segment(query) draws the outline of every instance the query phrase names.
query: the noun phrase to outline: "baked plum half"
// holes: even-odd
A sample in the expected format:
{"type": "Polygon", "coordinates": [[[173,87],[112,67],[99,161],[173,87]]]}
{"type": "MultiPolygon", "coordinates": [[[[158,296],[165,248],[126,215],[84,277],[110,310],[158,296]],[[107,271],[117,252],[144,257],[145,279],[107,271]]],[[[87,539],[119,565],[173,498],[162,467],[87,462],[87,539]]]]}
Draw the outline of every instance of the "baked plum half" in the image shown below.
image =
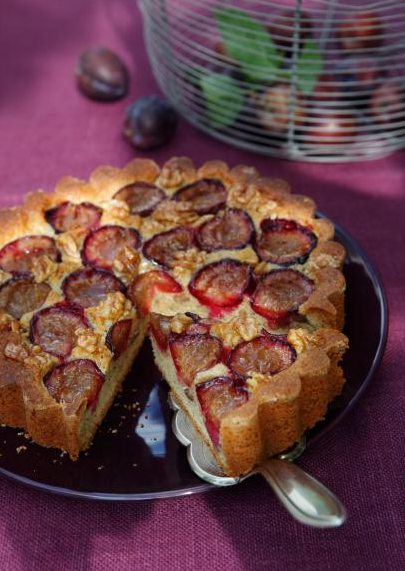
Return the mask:
{"type": "Polygon", "coordinates": [[[158,234],[153,237],[144,244],[143,253],[146,258],[164,267],[169,268],[172,262],[175,258],[175,253],[182,251],[186,251],[195,245],[194,238],[194,231],[190,228],[181,226],[171,230],[158,234]]]}
{"type": "Polygon", "coordinates": [[[49,392],[55,399],[58,403],[71,403],[80,402],[83,398],[87,398],[87,405],[90,410],[94,411],[97,405],[98,396],[104,381],[104,375],[93,361],[86,359],[78,359],[55,366],[44,378],[44,383],[49,392]]]}
{"type": "Polygon", "coordinates": [[[0,309],[11,315],[16,319],[20,319],[24,314],[40,308],[45,301],[52,288],[46,282],[36,283],[33,279],[26,277],[16,277],[9,280],[0,286],[0,309]]]}
{"type": "Polygon", "coordinates": [[[225,259],[207,265],[198,271],[192,278],[188,286],[191,294],[199,300],[203,304],[211,306],[224,307],[228,307],[233,306],[241,302],[243,295],[249,286],[251,279],[251,267],[237,260],[225,259]]]}
{"type": "Polygon", "coordinates": [[[0,251],[0,269],[13,274],[22,275],[30,275],[35,263],[35,260],[42,256],[48,256],[53,262],[60,262],[60,254],[56,246],[55,240],[51,237],[42,235],[32,235],[17,239],[5,245],[0,251]]]}
{"type": "Polygon", "coordinates": [[[317,238],[315,234],[305,227],[292,220],[280,219],[264,219],[261,224],[261,234],[258,238],[255,244],[255,249],[261,260],[283,266],[289,266],[295,264],[301,264],[305,262],[317,243],[317,238]]]}
{"type": "Polygon", "coordinates": [[[182,286],[172,277],[166,272],[162,270],[152,270],[136,277],[134,281],[129,285],[127,293],[128,297],[137,308],[141,315],[147,314],[150,310],[153,299],[156,292],[179,293],[183,291],[182,286]]]}
{"type": "Polygon", "coordinates": [[[222,344],[219,338],[206,333],[184,333],[177,335],[172,335],[169,341],[170,350],[180,381],[190,387],[197,373],[213,367],[220,359],[222,352],[222,344]]]}
{"type": "Polygon", "coordinates": [[[135,229],[123,227],[115,225],[105,225],[89,233],[86,238],[83,244],[82,252],[81,252],[83,263],[89,265],[100,268],[111,269],[114,261],[118,255],[125,251],[125,248],[138,249],[141,245],[141,239],[139,234],[135,229]]]}
{"type": "Polygon", "coordinates": [[[76,331],[81,328],[87,328],[88,324],[81,308],[76,307],[72,307],[67,304],[60,304],[38,311],[32,318],[30,324],[30,337],[32,342],[40,346],[45,351],[55,356],[63,358],[69,356],[77,341],[77,336],[76,331]]]}
{"type": "Polygon", "coordinates": [[[220,446],[220,427],[222,419],[227,413],[244,404],[248,401],[249,395],[244,381],[227,377],[218,377],[198,384],[196,388],[197,397],[204,417],[207,430],[216,448],[220,446]]]}
{"type": "Polygon", "coordinates": [[[314,282],[299,271],[291,269],[277,269],[262,275],[259,280],[253,294],[251,304],[253,309],[259,314],[267,318],[272,325],[276,326],[281,324],[309,298],[314,289],[314,282]]]}
{"type": "Polygon", "coordinates": [[[221,180],[204,178],[181,188],[173,195],[173,199],[177,201],[186,201],[191,203],[193,208],[198,214],[202,215],[211,213],[214,214],[225,205],[227,197],[227,191],[225,186],[221,180]]]}
{"type": "Polygon", "coordinates": [[[200,248],[208,252],[224,249],[242,249],[250,243],[254,235],[254,228],[253,223],[249,215],[240,209],[233,208],[225,210],[222,214],[219,214],[214,218],[202,224],[198,229],[196,236],[197,242],[200,248]]]}
{"type": "Polygon", "coordinates": [[[239,375],[247,377],[253,372],[257,372],[266,376],[270,376],[276,374],[291,365],[296,360],[296,354],[295,350],[287,341],[285,336],[279,335],[273,335],[264,331],[261,335],[249,341],[239,343],[230,354],[228,363],[230,368],[239,375]]]}
{"type": "Polygon", "coordinates": [[[115,199],[123,201],[128,205],[130,213],[134,215],[138,215],[143,217],[150,215],[155,208],[166,198],[164,191],[154,185],[147,182],[138,181],[122,188],[115,193],[113,197],[115,199]]]}
{"type": "Polygon", "coordinates": [[[119,321],[112,325],[107,333],[105,341],[106,345],[110,350],[113,354],[115,360],[118,358],[124,353],[128,346],[130,340],[130,336],[132,327],[132,319],[128,318],[119,321]]]}
{"type": "Polygon", "coordinates": [[[157,343],[160,350],[163,351],[167,350],[169,337],[171,333],[171,317],[156,313],[151,312],[149,316],[150,318],[150,329],[157,343]]]}
{"type": "Polygon", "coordinates": [[[125,286],[119,279],[110,272],[102,269],[89,267],[78,270],[68,275],[64,280],[62,286],[62,290],[67,301],[74,305],[84,308],[92,307],[97,305],[104,300],[108,293],[121,292],[125,292],[125,286]]]}
{"type": "Polygon", "coordinates": [[[56,233],[61,233],[74,230],[83,229],[94,229],[98,224],[102,214],[102,209],[94,204],[87,202],[76,204],[69,202],[65,202],[55,207],[50,209],[45,212],[45,217],[48,223],[52,226],[56,233]]]}

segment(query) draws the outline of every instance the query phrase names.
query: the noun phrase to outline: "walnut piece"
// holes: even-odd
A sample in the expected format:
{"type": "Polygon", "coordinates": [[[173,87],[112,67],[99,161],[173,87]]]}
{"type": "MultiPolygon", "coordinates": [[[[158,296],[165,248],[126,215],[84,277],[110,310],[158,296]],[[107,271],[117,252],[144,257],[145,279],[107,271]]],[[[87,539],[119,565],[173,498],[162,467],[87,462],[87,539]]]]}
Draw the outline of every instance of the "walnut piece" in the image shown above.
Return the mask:
{"type": "Polygon", "coordinates": [[[142,223],[141,232],[144,237],[148,238],[154,235],[184,224],[191,224],[199,219],[190,202],[183,202],[179,201],[165,200],[158,205],[151,215],[143,220],[142,223]]]}
{"type": "Polygon", "coordinates": [[[232,314],[231,318],[227,320],[219,322],[212,326],[211,332],[222,340],[225,346],[233,347],[242,341],[249,341],[258,336],[264,326],[263,320],[258,316],[250,314],[246,308],[242,307],[232,314]]]}
{"type": "Polygon", "coordinates": [[[37,257],[34,256],[32,259],[32,272],[36,283],[41,283],[48,279],[52,274],[54,274],[58,267],[58,264],[52,260],[46,255],[42,255],[37,257]]]}
{"type": "Polygon", "coordinates": [[[246,186],[242,184],[235,184],[230,189],[228,202],[230,206],[241,207],[246,207],[249,211],[252,210],[264,215],[270,216],[277,207],[279,202],[273,200],[261,191],[260,187],[253,184],[246,186]]]}
{"type": "Polygon", "coordinates": [[[258,389],[261,385],[265,384],[269,381],[269,377],[267,377],[260,373],[256,372],[250,372],[246,382],[247,383],[248,391],[253,392],[258,389]]]}
{"type": "Polygon", "coordinates": [[[173,256],[174,259],[169,263],[175,278],[181,281],[183,279],[189,279],[192,274],[206,263],[207,254],[206,253],[195,248],[191,248],[187,250],[175,252],[173,256]]]}
{"type": "Polygon", "coordinates": [[[8,342],[4,349],[4,355],[8,358],[23,364],[31,368],[39,369],[42,376],[53,366],[58,362],[57,358],[43,351],[41,347],[34,345],[35,346],[30,345],[21,338],[21,343],[8,342]]]}
{"type": "Polygon", "coordinates": [[[0,269],[0,284],[1,284],[5,282],[10,279],[11,275],[11,274],[0,269]]]}
{"type": "Polygon", "coordinates": [[[306,350],[311,343],[313,337],[310,332],[305,329],[301,328],[291,329],[288,333],[287,340],[295,349],[298,354],[306,350]]]}
{"type": "Polygon", "coordinates": [[[170,324],[171,330],[172,332],[177,333],[182,333],[187,330],[193,321],[190,317],[186,315],[181,313],[177,313],[171,320],[170,324]]]}
{"type": "Polygon", "coordinates": [[[125,246],[117,255],[113,262],[113,270],[116,275],[121,278],[127,283],[129,283],[137,276],[141,259],[140,254],[135,250],[129,246],[125,246]]]}
{"type": "Polygon", "coordinates": [[[0,310],[0,329],[10,330],[14,332],[18,332],[20,328],[20,322],[10,315],[2,310],[0,310]]]}
{"type": "Polygon", "coordinates": [[[78,262],[82,261],[81,260],[80,251],[84,236],[83,230],[75,230],[71,231],[65,232],[56,236],[57,247],[61,250],[65,257],[70,258],[78,262]]]}
{"type": "Polygon", "coordinates": [[[102,203],[103,211],[101,222],[101,224],[114,224],[124,226],[132,227],[136,229],[140,228],[143,219],[137,215],[131,215],[128,204],[122,200],[112,199],[102,203]]]}
{"type": "Polygon", "coordinates": [[[87,308],[85,311],[86,316],[92,324],[96,332],[103,334],[118,320],[128,317],[134,317],[136,313],[129,299],[125,297],[123,293],[119,292],[109,293],[97,306],[87,308]]]}
{"type": "Polygon", "coordinates": [[[192,162],[187,157],[176,157],[166,162],[162,169],[161,173],[158,179],[158,184],[168,189],[175,189],[181,186],[183,186],[194,181],[196,176],[196,171],[192,162]]]}
{"type": "Polygon", "coordinates": [[[29,357],[29,353],[27,349],[24,345],[10,342],[4,347],[4,355],[8,358],[20,362],[22,362],[29,357]]]}
{"type": "Polygon", "coordinates": [[[77,338],[76,343],[78,347],[85,349],[88,353],[95,353],[102,342],[100,335],[89,329],[85,328],[80,328],[75,331],[77,338]]]}

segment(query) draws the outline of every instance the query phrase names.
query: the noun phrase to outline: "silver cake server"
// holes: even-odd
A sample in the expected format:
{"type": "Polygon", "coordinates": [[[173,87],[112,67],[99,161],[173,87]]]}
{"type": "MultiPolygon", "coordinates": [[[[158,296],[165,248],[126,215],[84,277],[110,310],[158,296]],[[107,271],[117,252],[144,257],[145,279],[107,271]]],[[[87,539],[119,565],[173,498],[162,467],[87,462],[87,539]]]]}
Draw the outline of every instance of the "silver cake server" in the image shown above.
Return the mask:
{"type": "Polygon", "coordinates": [[[220,486],[231,486],[239,483],[248,477],[255,474],[261,474],[272,488],[279,500],[292,516],[298,521],[309,526],[321,528],[338,527],[346,521],[346,510],[338,498],[321,483],[291,462],[301,455],[305,448],[305,438],[289,451],[279,455],[264,462],[249,473],[240,477],[229,477],[224,475],[215,460],[209,448],[198,435],[188,417],[183,410],[179,408],[172,395],[169,395],[169,404],[173,411],[172,429],[175,435],[182,445],[187,446],[187,455],[191,469],[202,479],[212,484],[220,486]]]}

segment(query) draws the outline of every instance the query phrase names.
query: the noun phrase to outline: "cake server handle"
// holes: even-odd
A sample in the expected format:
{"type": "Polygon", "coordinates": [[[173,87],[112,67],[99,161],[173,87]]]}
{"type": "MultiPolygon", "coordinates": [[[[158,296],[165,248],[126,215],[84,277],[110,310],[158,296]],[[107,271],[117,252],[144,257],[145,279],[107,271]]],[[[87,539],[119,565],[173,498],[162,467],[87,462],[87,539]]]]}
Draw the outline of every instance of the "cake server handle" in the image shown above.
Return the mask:
{"type": "Polygon", "coordinates": [[[273,490],[280,501],[288,511],[297,521],[313,527],[324,528],[336,527],[342,525],[346,519],[346,510],[338,498],[320,482],[308,474],[297,465],[292,462],[279,459],[269,459],[260,465],[257,470],[266,480],[273,490]]]}

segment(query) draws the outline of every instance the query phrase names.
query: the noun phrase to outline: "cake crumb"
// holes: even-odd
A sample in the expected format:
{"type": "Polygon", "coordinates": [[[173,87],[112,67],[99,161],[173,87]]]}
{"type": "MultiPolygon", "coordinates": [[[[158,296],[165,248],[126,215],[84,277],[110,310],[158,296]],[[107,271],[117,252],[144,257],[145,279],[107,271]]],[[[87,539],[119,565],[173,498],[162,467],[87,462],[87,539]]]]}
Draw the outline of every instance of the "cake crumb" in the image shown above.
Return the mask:
{"type": "Polygon", "coordinates": [[[111,430],[112,435],[113,434],[115,434],[119,431],[116,429],[115,429],[111,430]]]}
{"type": "Polygon", "coordinates": [[[102,465],[101,465],[97,467],[97,470],[101,470],[105,467],[102,465]]]}
{"type": "Polygon", "coordinates": [[[23,446],[18,446],[16,449],[17,453],[19,453],[26,450],[27,448],[26,446],[22,445],[23,446]]]}
{"type": "Polygon", "coordinates": [[[139,465],[135,463],[132,464],[133,467],[137,467],[139,465]]]}

